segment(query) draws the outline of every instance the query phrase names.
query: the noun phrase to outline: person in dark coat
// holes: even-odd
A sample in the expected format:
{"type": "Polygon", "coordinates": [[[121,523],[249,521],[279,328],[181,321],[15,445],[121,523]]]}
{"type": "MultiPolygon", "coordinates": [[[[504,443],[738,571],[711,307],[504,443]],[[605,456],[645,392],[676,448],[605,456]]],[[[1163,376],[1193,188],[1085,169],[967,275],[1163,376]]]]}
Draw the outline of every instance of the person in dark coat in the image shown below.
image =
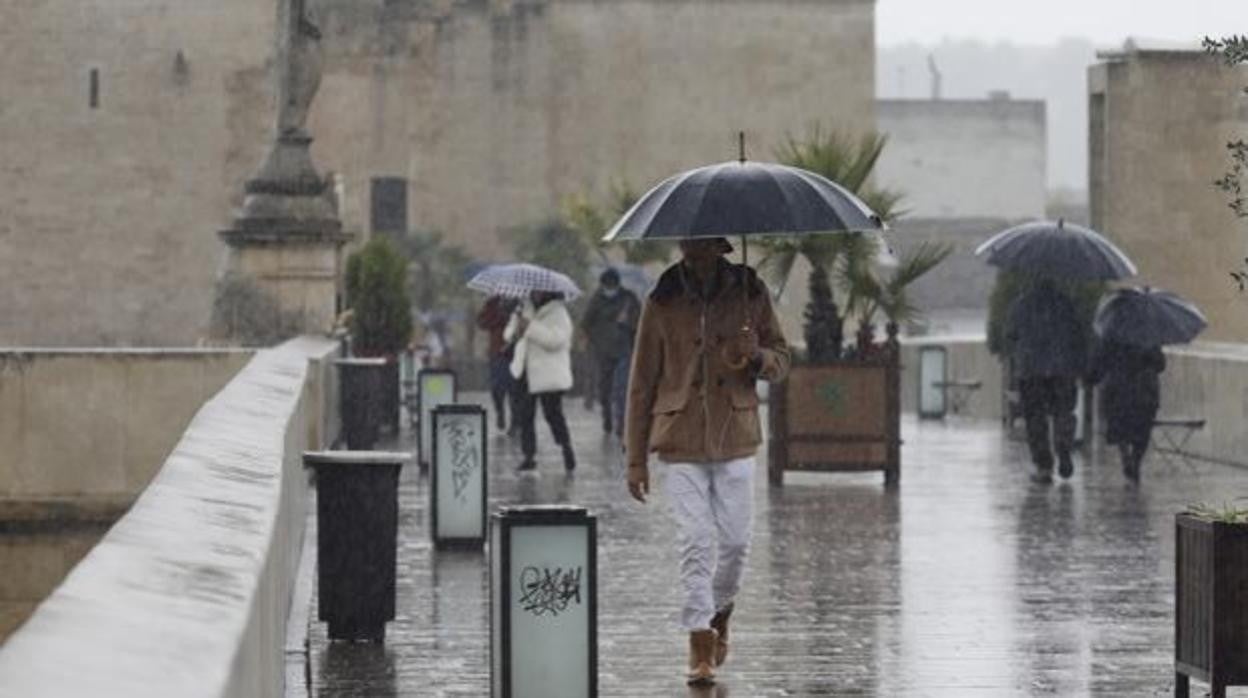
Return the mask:
{"type": "MultiPolygon", "coordinates": [[[[491,296],[485,303],[476,317],[477,326],[488,334],[489,386],[495,412],[497,428],[501,431],[507,430],[506,407],[510,400],[513,382],[509,367],[512,359],[512,345],[504,340],[504,331],[518,304],[516,301],[499,296],[491,296]]],[[[513,409],[513,421],[515,416],[513,409]]]]}
{"type": "Polygon", "coordinates": [[[1068,478],[1074,473],[1072,452],[1076,428],[1075,408],[1077,399],[1077,379],[1083,373],[1087,362],[1086,330],[1081,324],[1075,304],[1050,278],[1041,278],[1035,286],[1015,301],[1008,314],[1006,337],[1019,382],[1020,398],[1026,423],[1028,444],[1035,470],[1031,479],[1040,484],[1051,484],[1055,450],[1061,477],[1068,478]],[[1050,420],[1052,424],[1052,446],[1050,446],[1050,420]]]}
{"type": "Polygon", "coordinates": [[[1141,347],[1105,339],[1099,343],[1094,354],[1088,378],[1090,384],[1102,383],[1101,394],[1101,409],[1107,424],[1106,440],[1119,448],[1124,475],[1133,481],[1138,480],[1140,466],[1151,439],[1151,433],[1160,402],[1160,385],[1159,374],[1165,370],[1166,360],[1159,346],[1141,347]]]}
{"type": "Polygon", "coordinates": [[[593,388],[602,408],[602,424],[604,432],[611,433],[625,415],[616,413],[613,387],[622,365],[629,360],[641,305],[636,295],[621,286],[619,272],[609,268],[600,275],[600,287],[591,298],[581,321],[581,328],[588,339],[595,366],[593,388]]]}

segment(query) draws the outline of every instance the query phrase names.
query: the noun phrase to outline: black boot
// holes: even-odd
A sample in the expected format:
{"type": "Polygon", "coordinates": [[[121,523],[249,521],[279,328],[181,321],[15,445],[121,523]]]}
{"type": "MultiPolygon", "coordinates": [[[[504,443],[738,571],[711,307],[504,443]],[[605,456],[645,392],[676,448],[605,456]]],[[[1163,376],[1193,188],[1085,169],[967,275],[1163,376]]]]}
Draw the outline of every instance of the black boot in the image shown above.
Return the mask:
{"type": "Polygon", "coordinates": [[[575,470],[577,465],[575,455],[573,450],[571,444],[564,444],[562,448],[565,469],[567,472],[571,472],[575,470]]]}
{"type": "Polygon", "coordinates": [[[534,459],[527,456],[516,468],[517,471],[532,471],[536,469],[536,463],[534,459]]]}

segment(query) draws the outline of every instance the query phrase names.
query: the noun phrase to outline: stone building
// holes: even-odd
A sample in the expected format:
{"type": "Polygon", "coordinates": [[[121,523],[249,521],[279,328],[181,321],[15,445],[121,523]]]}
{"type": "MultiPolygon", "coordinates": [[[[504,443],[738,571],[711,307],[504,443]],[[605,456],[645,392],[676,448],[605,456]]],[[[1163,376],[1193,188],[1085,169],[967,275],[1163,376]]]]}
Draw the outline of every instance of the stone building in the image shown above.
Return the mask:
{"type": "MultiPolygon", "coordinates": [[[[437,0],[310,0],[324,34],[325,74],[309,123],[317,166],[334,174],[346,231],[437,229],[481,258],[506,256],[501,231],[555,211],[563,197],[577,192],[602,193],[613,179],[644,187],[671,171],[735,156],[735,132],[748,133],[750,155],[762,159],[787,132],[800,133],[814,120],[858,132],[874,124],[874,0],[731,0],[516,0],[448,2],[437,0]]],[[[272,134],[275,3],[234,0],[194,3],[152,0],[48,0],[0,5],[0,64],[6,91],[0,115],[0,344],[93,345],[193,343],[205,335],[216,276],[226,251],[216,235],[230,224],[246,179],[260,162],[272,134]]]]}
{"type": "Polygon", "coordinates": [[[1248,301],[1229,276],[1248,254],[1248,230],[1227,207],[1228,199],[1212,185],[1228,168],[1226,141],[1248,137],[1248,98],[1241,91],[1248,83],[1248,71],[1226,67],[1195,47],[1154,46],[1128,41],[1122,50],[1100,53],[1101,61],[1088,69],[1089,181],[1092,225],[1117,241],[1139,266],[1140,276],[1134,281],[1173,290],[1200,305],[1211,323],[1203,339],[1248,342],[1248,301]]]}
{"type": "Polygon", "coordinates": [[[272,83],[267,66],[272,54],[275,10],[269,3],[237,0],[192,3],[163,0],[44,0],[0,3],[0,297],[0,345],[154,345],[194,343],[208,322],[213,281],[224,250],[215,233],[229,221],[232,207],[241,201],[242,181],[260,161],[271,130],[272,83]]]}
{"type": "Polygon", "coordinates": [[[924,324],[934,331],[980,331],[997,272],[972,255],[977,246],[990,236],[1018,222],[1045,217],[1048,133],[1045,101],[1011,99],[1007,93],[995,92],[986,99],[885,99],[876,103],[878,130],[890,138],[877,166],[879,184],[905,193],[901,207],[907,215],[894,224],[893,245],[901,253],[923,242],[949,243],[955,252],[931,273],[915,283],[912,292],[927,316],[924,324]]]}
{"type": "Polygon", "coordinates": [[[914,218],[954,218],[985,217],[1011,219],[1038,218],[1044,216],[1046,197],[1047,130],[1045,104],[1042,100],[1014,100],[1006,93],[994,93],[989,99],[879,100],[876,105],[878,130],[890,139],[876,168],[880,184],[907,192],[904,206],[914,218]]]}

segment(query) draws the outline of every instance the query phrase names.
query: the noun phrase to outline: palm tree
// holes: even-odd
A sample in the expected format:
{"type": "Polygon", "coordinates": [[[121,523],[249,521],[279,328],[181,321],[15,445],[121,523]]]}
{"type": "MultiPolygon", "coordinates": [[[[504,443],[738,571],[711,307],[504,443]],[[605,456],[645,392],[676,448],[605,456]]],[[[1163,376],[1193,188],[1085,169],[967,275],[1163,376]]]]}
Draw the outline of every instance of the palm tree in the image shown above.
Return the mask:
{"type": "MultiPolygon", "coordinates": [[[[585,240],[599,257],[603,266],[611,266],[602,238],[616,220],[630,209],[640,198],[639,192],[626,182],[613,182],[610,186],[605,205],[597,205],[585,194],[574,195],[564,201],[562,215],[565,222],[584,236],[585,240]]],[[[643,266],[649,263],[667,263],[674,247],[670,242],[642,240],[623,243],[624,261],[628,263],[643,266]]]]}
{"type": "MultiPolygon", "coordinates": [[[[946,245],[925,244],[904,255],[887,280],[878,278],[873,267],[880,251],[878,239],[865,234],[847,234],[778,239],[765,242],[765,255],[759,266],[765,277],[782,292],[799,257],[805,259],[815,271],[810,278],[810,301],[805,312],[806,324],[807,360],[814,362],[833,360],[840,354],[845,319],[856,316],[860,325],[869,325],[877,312],[897,323],[918,314],[904,289],[944,260],[953,250],[946,245]],[[843,309],[836,306],[834,287],[844,295],[843,309]]],[[[875,186],[869,179],[887,143],[887,137],[873,132],[856,138],[834,131],[825,131],[816,123],[803,141],[790,136],[776,152],[777,159],[786,164],[815,172],[843,186],[864,201],[885,223],[902,215],[903,194],[899,191],[875,186]]]]}

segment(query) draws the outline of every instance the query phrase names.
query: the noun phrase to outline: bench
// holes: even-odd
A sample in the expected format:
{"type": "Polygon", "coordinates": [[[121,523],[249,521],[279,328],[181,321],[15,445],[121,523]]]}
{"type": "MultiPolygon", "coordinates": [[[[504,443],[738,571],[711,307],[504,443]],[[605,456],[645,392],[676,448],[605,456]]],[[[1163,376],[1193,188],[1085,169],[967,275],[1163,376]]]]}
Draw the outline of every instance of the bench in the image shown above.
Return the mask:
{"type": "Polygon", "coordinates": [[[1163,417],[1154,419],[1153,426],[1153,447],[1168,463],[1177,464],[1181,461],[1190,464],[1190,455],[1185,449],[1190,438],[1198,431],[1204,428],[1206,420],[1202,418],[1170,417],[1163,417]]]}

